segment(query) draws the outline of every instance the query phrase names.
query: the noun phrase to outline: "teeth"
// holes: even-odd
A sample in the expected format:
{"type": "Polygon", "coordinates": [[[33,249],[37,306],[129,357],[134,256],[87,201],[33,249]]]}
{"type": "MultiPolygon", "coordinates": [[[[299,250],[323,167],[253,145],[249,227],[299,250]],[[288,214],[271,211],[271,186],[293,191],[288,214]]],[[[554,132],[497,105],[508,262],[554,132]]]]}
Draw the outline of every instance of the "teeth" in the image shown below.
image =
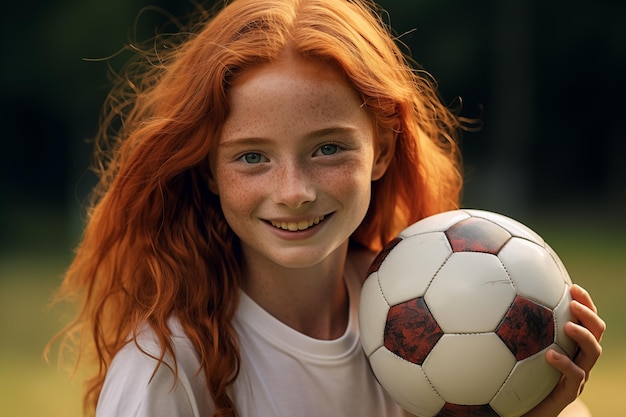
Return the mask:
{"type": "Polygon", "coordinates": [[[325,216],[320,216],[313,219],[296,222],[279,222],[271,221],[271,224],[275,227],[285,230],[294,231],[300,231],[305,230],[319,223],[323,220],[325,216]]]}

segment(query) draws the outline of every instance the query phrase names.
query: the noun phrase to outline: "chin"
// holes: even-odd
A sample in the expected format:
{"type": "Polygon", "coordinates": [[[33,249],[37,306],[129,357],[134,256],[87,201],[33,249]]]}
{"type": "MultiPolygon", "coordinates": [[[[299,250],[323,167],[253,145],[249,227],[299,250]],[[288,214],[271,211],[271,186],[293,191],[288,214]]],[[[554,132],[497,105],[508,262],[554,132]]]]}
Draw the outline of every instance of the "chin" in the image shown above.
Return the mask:
{"type": "Polygon", "coordinates": [[[323,248],[317,248],[309,246],[305,246],[298,248],[288,248],[281,250],[281,252],[275,256],[270,258],[273,263],[281,267],[291,269],[299,269],[315,267],[317,265],[321,265],[326,261],[331,261],[334,253],[344,256],[344,252],[341,249],[343,245],[339,245],[337,246],[326,246],[323,248]]]}

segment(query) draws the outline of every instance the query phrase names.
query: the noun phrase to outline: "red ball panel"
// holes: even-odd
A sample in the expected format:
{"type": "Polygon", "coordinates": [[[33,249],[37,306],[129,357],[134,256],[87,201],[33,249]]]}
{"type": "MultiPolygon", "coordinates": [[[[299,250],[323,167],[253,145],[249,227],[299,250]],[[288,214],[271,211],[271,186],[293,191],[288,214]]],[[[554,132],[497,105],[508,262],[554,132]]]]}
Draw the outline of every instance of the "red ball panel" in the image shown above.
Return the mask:
{"type": "Polygon", "coordinates": [[[445,233],[449,241],[454,252],[480,252],[492,254],[497,254],[504,245],[511,237],[510,233],[503,228],[487,220],[480,218],[470,218],[457,223],[449,228],[445,233]]]}
{"type": "Polygon", "coordinates": [[[403,238],[396,237],[387,244],[377,255],[370,266],[368,270],[367,275],[368,276],[374,272],[378,271],[382,263],[391,251],[403,238]]]}
{"type": "Polygon", "coordinates": [[[500,324],[496,332],[514,355],[518,361],[522,360],[539,352],[551,345],[554,341],[554,323],[553,312],[549,309],[523,297],[518,296],[500,324]]]}
{"type": "Polygon", "coordinates": [[[446,403],[442,410],[434,417],[500,417],[489,405],[458,405],[454,404],[446,403]]]}
{"type": "Polygon", "coordinates": [[[424,361],[434,346],[444,333],[439,326],[431,314],[423,298],[423,296],[391,307],[388,314],[384,332],[384,346],[390,351],[402,358],[415,364],[422,365],[424,361]]]}

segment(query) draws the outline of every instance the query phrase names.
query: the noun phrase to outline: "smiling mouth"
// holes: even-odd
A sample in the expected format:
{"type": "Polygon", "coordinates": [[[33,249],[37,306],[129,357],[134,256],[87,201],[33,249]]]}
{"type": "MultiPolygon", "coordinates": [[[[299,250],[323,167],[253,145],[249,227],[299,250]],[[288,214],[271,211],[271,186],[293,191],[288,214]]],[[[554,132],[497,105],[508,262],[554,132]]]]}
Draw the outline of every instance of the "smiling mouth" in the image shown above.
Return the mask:
{"type": "Polygon", "coordinates": [[[318,217],[311,219],[298,222],[285,222],[269,221],[273,226],[280,229],[294,232],[298,231],[302,231],[310,228],[318,224],[323,221],[326,216],[323,215],[318,217]]]}

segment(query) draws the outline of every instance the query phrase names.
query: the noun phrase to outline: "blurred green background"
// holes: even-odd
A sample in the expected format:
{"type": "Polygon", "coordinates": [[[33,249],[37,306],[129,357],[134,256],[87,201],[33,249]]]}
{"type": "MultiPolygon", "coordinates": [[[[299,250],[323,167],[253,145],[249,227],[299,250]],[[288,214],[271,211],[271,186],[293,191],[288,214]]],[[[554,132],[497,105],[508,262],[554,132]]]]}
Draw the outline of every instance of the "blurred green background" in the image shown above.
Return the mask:
{"type": "MultiPolygon", "coordinates": [[[[514,0],[467,2],[460,0],[414,1],[390,0],[378,2],[388,10],[391,23],[414,58],[439,81],[442,97],[452,104],[462,97],[462,115],[484,120],[482,131],[464,134],[462,145],[466,167],[465,206],[497,211],[516,218],[537,230],[561,256],[575,281],[588,288],[608,325],[602,357],[583,396],[596,416],[623,415],[620,397],[626,390],[626,328],[624,310],[626,255],[624,204],[626,200],[626,136],[624,128],[626,85],[626,5],[623,1],[557,0],[549,2],[514,0]]],[[[168,30],[166,10],[180,16],[194,9],[191,1],[65,0],[2,3],[0,16],[2,40],[0,116],[3,150],[0,154],[0,416],[80,416],[80,381],[72,379],[54,363],[46,364],[41,356],[44,345],[64,323],[62,308],[46,308],[80,237],[85,197],[95,181],[88,170],[91,148],[88,140],[95,134],[101,104],[108,90],[107,67],[118,68],[127,56],[123,54],[105,62],[97,59],[115,55],[130,39],[147,39],[157,31],[168,30]]]]}

